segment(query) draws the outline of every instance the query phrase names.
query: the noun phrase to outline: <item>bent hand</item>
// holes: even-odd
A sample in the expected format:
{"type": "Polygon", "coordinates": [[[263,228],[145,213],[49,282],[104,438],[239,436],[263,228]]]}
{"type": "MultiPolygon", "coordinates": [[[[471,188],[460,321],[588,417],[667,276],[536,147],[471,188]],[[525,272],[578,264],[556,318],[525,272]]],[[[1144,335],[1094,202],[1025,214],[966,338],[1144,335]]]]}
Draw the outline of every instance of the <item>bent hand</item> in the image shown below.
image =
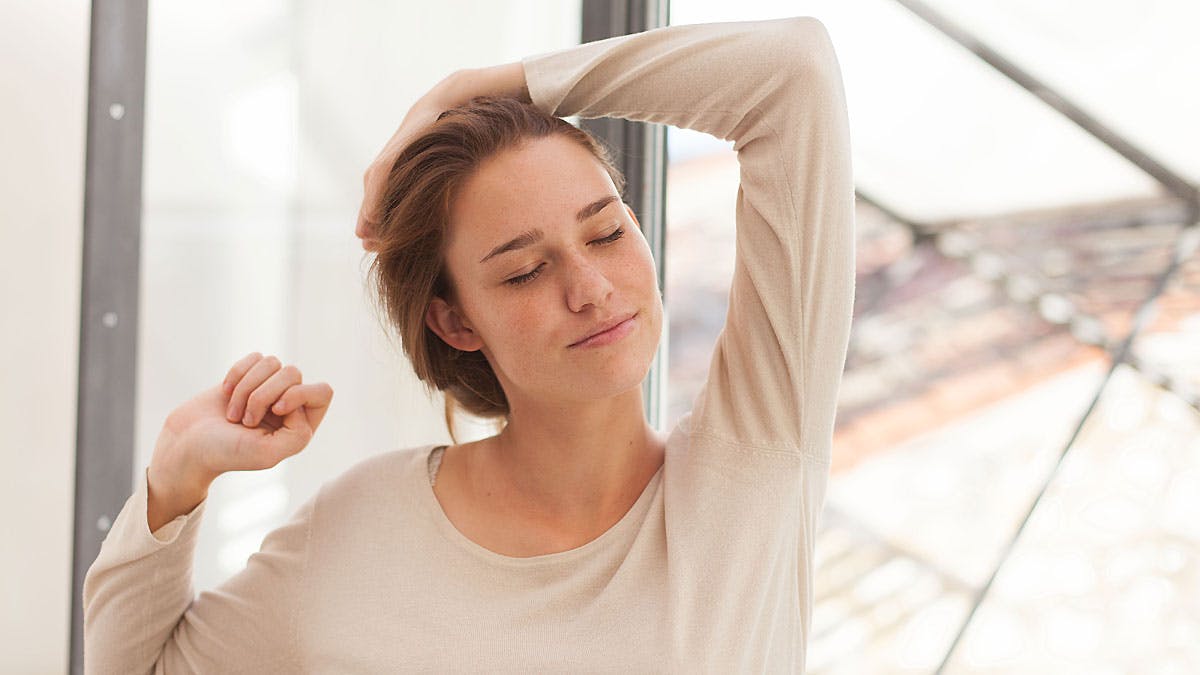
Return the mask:
{"type": "Polygon", "coordinates": [[[307,446],[326,413],[334,391],[327,383],[303,384],[301,372],[293,365],[282,366],[278,358],[254,352],[234,364],[221,384],[205,390],[170,413],[159,436],[148,470],[149,504],[148,522],[152,531],[179,515],[189,512],[206,497],[209,486],[216,477],[228,471],[268,469],[307,446]]]}
{"type": "Polygon", "coordinates": [[[363,177],[364,197],[358,216],[355,234],[361,239],[364,250],[375,252],[380,251],[380,243],[376,235],[383,216],[382,205],[391,168],[404,147],[423,131],[435,122],[443,111],[465,103],[475,96],[487,95],[515,97],[526,102],[531,102],[522,65],[519,61],[490,67],[456,71],[442,80],[414,103],[403,119],[399,127],[367,169],[363,177]]]}

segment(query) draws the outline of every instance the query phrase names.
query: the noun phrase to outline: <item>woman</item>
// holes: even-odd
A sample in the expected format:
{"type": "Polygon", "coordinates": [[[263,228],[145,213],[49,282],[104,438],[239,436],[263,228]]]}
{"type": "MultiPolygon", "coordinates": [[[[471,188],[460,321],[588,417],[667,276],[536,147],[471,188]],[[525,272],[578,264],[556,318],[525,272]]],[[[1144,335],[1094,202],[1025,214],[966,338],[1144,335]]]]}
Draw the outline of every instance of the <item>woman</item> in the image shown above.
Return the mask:
{"type": "Polygon", "coordinates": [[[828,474],[833,421],[853,302],[853,198],[845,101],[837,59],[822,23],[803,18],[675,26],[614,38],[450,76],[416,104],[366,176],[366,196],[357,231],[365,248],[379,253],[374,269],[382,304],[399,330],[419,376],[473,412],[503,418],[501,433],[474,443],[396,450],[365,460],[326,485],[283,526],[268,535],[242,572],[193,600],[190,561],[209,483],[222,471],[269,467],[306,446],[331,399],[328,384],[303,384],[299,370],[254,353],[233,366],[222,383],[171,413],[146,473],[114,524],[85,581],[85,665],[90,672],[562,672],[802,672],[812,609],[813,544],[828,474]],[[662,312],[653,264],[633,210],[619,201],[621,180],[598,147],[547,116],[618,117],[691,127],[734,142],[742,172],[736,207],[737,255],[727,321],[712,358],[708,380],[693,408],[664,440],[645,423],[640,386],[660,336],[662,312]]]}

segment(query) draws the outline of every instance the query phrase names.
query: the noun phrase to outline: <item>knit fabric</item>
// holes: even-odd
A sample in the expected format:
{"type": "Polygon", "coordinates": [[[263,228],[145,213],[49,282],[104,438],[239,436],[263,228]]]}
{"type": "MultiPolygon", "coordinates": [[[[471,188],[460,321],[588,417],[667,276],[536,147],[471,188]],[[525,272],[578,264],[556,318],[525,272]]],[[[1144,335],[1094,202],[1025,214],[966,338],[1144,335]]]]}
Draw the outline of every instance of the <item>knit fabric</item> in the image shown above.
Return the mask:
{"type": "Polygon", "coordinates": [[[736,202],[736,259],[727,315],[702,392],[668,437],[664,463],[623,518],[599,537],[575,549],[531,557],[509,557],[482,547],[457,530],[440,507],[431,484],[431,445],[394,450],[364,460],[326,484],[282,526],[268,534],[245,568],[216,589],[193,595],[192,553],[206,504],[150,533],[147,523],[147,487],[144,474],[116,519],[84,583],[85,670],[89,673],[381,673],[386,672],[803,673],[812,611],[814,537],[826,490],[837,393],[846,354],[854,292],[853,188],[847,114],[839,64],[825,27],[812,17],[671,26],[527,57],[522,60],[533,104],[557,116],[619,117],[691,128],[734,142],[741,173],[736,202]]]}

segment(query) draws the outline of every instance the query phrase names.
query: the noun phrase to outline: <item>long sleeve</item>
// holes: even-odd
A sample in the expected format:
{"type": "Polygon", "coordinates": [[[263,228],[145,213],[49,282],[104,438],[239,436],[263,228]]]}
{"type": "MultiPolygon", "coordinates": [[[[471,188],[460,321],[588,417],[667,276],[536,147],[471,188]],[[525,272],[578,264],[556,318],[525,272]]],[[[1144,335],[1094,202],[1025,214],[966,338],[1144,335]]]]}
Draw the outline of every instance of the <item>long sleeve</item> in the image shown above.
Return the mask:
{"type": "Polygon", "coordinates": [[[825,471],[812,462],[827,462],[838,383],[845,356],[853,297],[853,197],[846,112],[838,64],[825,28],[811,17],[669,27],[524,58],[526,80],[535,105],[556,115],[609,116],[677,125],[733,140],[741,170],[736,207],[736,260],[726,324],[714,352],[708,381],[693,410],[688,434],[672,434],[663,466],[626,517],[601,536],[572,550],[528,558],[506,557],[472,542],[451,523],[428,482],[428,446],[374,457],[323,487],[287,524],[269,534],[243,570],[214,591],[191,596],[192,555],[203,507],[151,534],[147,529],[144,479],[119,515],[84,583],[85,670],[90,673],[449,672],[544,672],[564,669],[597,672],[802,672],[811,614],[813,523],[823,495],[825,471]]]}
{"type": "Polygon", "coordinates": [[[532,101],[540,108],[558,116],[617,117],[695,129],[733,142],[741,172],[736,204],[736,257],[727,318],[710,363],[708,379],[692,410],[691,433],[769,453],[797,454],[820,464],[828,463],[838,389],[846,356],[854,293],[854,210],[848,122],[840,68],[825,27],[812,17],[672,26],[528,57],[522,60],[532,101]]]}
{"type": "Polygon", "coordinates": [[[192,567],[197,535],[207,500],[187,515],[181,516],[151,533],[147,521],[147,481],[144,475],[114,522],[86,576],[83,591],[84,631],[84,665],[86,673],[257,673],[295,670],[295,629],[314,498],[302,506],[289,522],[270,533],[243,570],[216,589],[193,596],[192,567]]]}

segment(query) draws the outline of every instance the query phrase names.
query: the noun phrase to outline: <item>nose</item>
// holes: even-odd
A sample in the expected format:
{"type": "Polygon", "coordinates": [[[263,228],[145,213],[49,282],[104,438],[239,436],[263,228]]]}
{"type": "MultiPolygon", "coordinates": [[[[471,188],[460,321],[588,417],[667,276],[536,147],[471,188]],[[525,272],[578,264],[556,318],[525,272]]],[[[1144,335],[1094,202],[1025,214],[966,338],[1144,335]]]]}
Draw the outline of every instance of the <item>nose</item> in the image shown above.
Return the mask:
{"type": "Polygon", "coordinates": [[[591,261],[581,256],[576,256],[567,276],[566,300],[572,312],[583,312],[589,304],[595,307],[602,307],[606,305],[614,289],[613,285],[606,274],[591,261]]]}

